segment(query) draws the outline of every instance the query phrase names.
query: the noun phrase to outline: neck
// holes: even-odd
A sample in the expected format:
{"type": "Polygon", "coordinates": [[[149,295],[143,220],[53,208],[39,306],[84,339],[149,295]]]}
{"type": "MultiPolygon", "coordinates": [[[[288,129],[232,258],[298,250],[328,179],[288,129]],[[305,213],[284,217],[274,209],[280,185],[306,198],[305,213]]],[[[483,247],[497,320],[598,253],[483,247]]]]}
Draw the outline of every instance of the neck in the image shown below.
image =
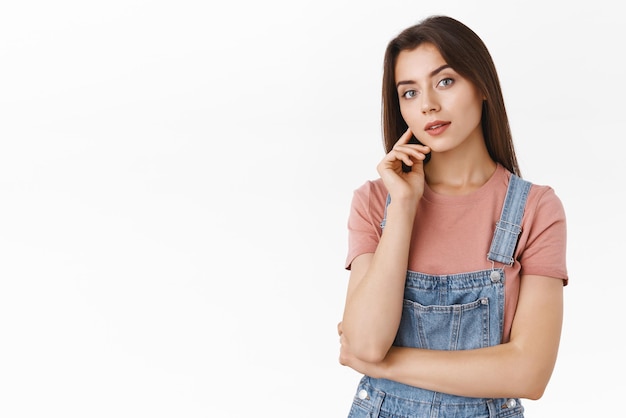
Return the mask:
{"type": "Polygon", "coordinates": [[[486,149],[480,152],[471,153],[461,156],[444,153],[438,153],[432,156],[431,160],[425,166],[426,181],[429,187],[436,193],[448,195],[463,195],[471,193],[484,185],[491,177],[496,169],[497,165],[490,157],[486,149]]]}

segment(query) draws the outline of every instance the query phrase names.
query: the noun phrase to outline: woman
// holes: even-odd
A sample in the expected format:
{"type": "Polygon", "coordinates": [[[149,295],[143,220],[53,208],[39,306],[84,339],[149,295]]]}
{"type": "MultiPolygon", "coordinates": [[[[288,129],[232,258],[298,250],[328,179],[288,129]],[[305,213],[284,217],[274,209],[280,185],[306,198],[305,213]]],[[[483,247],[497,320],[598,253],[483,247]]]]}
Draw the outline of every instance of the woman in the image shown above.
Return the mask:
{"type": "Polygon", "coordinates": [[[380,179],[366,182],[354,192],[349,221],[349,248],[346,266],[350,273],[344,316],[338,327],[341,347],[340,363],[363,374],[352,405],[349,417],[523,417],[520,398],[539,399],[543,394],[556,362],[562,324],[563,289],[568,280],[565,260],[566,246],[566,222],[562,204],[552,188],[529,183],[521,179],[499,82],[491,56],[481,39],[465,25],[447,16],[433,16],[405,30],[389,43],[385,54],[383,84],[383,130],[386,153],[377,168],[380,179]]]}

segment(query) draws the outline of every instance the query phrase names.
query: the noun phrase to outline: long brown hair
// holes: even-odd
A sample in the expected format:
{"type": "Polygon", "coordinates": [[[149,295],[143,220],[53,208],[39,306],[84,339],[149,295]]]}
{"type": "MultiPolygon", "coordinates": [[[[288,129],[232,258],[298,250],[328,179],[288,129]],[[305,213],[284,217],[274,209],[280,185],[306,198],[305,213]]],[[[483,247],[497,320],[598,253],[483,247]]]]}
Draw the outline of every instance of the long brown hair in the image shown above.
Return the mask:
{"type": "Polygon", "coordinates": [[[436,46],[446,63],[462,76],[470,80],[487,99],[483,102],[481,124],[487,149],[492,159],[519,176],[521,176],[514,148],[513,142],[498,75],[490,53],[478,35],[464,24],[448,16],[431,16],[404,30],[395,38],[390,41],[385,52],[382,91],[382,120],[383,140],[386,152],[390,151],[399,138],[408,127],[401,114],[395,78],[395,65],[400,51],[416,49],[420,44],[427,42],[436,46]]]}

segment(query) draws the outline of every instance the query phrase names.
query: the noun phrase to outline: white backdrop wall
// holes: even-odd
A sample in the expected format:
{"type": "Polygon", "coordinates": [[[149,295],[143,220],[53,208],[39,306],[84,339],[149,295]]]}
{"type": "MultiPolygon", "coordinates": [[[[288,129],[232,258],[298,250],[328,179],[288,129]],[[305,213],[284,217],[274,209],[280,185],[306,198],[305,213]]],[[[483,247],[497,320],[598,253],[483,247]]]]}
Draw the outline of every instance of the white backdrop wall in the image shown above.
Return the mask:
{"type": "Polygon", "coordinates": [[[565,289],[566,313],[560,357],[544,399],[526,403],[528,417],[611,416],[626,389],[624,358],[618,337],[623,329],[621,299],[626,289],[620,263],[624,254],[623,191],[624,88],[621,44],[626,35],[622,19],[610,1],[577,2],[419,1],[235,1],[231,2],[114,0],[105,2],[27,0],[0,4],[0,417],[345,417],[359,374],[338,364],[336,324],[340,321],[348,275],[343,266],[347,245],[346,221],[353,189],[376,176],[375,166],[382,155],[379,113],[382,56],[387,42],[405,27],[431,14],[446,14],[464,21],[486,41],[499,71],[524,177],[553,186],[563,202],[568,216],[570,285],[565,289]]]}

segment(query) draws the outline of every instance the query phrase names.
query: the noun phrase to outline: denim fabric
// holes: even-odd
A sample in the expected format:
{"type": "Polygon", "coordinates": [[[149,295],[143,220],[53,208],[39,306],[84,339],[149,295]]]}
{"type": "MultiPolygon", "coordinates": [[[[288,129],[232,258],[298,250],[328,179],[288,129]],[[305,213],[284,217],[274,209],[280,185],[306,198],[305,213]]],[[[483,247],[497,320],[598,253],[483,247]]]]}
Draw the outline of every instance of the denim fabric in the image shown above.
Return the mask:
{"type": "Polygon", "coordinates": [[[412,393],[406,393],[402,390],[389,391],[389,387],[382,391],[378,386],[378,382],[364,375],[358,386],[356,395],[349,414],[348,418],[485,418],[523,418],[523,408],[518,399],[485,399],[479,398],[457,397],[455,401],[445,399],[443,394],[414,388],[412,393]]]}
{"type": "MultiPolygon", "coordinates": [[[[493,268],[474,272],[437,276],[411,271],[407,271],[402,317],[394,345],[400,346],[444,350],[462,350],[492,346],[501,343],[504,313],[504,270],[493,268]]],[[[358,386],[348,418],[424,418],[488,418],[523,417],[523,407],[519,399],[507,399],[471,398],[435,392],[384,379],[375,379],[365,375],[358,386]]],[[[500,220],[496,226],[489,256],[489,260],[508,263],[513,258],[530,183],[512,174],[500,220]]],[[[386,219],[382,219],[381,226],[385,225],[386,219]]],[[[388,196],[387,205],[391,202],[388,196]]]]}
{"type": "Polygon", "coordinates": [[[395,345],[440,350],[461,350],[486,347],[500,343],[504,313],[504,273],[502,269],[495,269],[445,276],[431,276],[411,271],[407,272],[402,317],[395,345]]]}
{"type": "Polygon", "coordinates": [[[385,204],[383,220],[381,221],[380,226],[383,230],[385,228],[387,213],[387,209],[389,205],[391,202],[391,197],[388,193],[386,200],[386,204],[385,204]]]}
{"type": "Polygon", "coordinates": [[[500,262],[509,265],[513,263],[513,255],[519,234],[521,231],[521,222],[523,215],[525,205],[516,204],[516,202],[525,202],[532,184],[527,181],[523,180],[513,174],[511,177],[500,219],[497,223],[488,257],[490,260],[500,262]]]}

